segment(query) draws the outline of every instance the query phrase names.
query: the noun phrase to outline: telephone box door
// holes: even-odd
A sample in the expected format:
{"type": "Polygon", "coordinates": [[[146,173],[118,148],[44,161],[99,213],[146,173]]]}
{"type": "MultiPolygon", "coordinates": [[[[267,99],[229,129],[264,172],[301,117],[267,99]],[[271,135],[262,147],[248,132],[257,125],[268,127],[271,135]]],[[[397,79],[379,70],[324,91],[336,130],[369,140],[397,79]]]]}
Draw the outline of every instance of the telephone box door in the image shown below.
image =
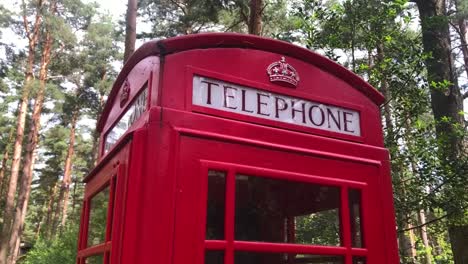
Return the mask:
{"type": "Polygon", "coordinates": [[[379,203],[377,185],[381,169],[379,162],[347,156],[262,142],[243,142],[237,139],[199,137],[195,135],[184,135],[179,137],[180,157],[177,173],[174,264],[196,263],[215,264],[273,264],[313,263],[340,264],[386,263],[384,246],[379,244],[381,237],[382,216],[377,213],[379,203]]]}
{"type": "Polygon", "coordinates": [[[128,162],[131,143],[128,143],[118,151],[114,153],[95,170],[86,181],[86,185],[81,217],[80,234],[78,247],[77,264],[94,263],[120,263],[121,246],[122,222],[124,211],[124,203],[126,191],[126,183],[128,172],[128,162]]]}

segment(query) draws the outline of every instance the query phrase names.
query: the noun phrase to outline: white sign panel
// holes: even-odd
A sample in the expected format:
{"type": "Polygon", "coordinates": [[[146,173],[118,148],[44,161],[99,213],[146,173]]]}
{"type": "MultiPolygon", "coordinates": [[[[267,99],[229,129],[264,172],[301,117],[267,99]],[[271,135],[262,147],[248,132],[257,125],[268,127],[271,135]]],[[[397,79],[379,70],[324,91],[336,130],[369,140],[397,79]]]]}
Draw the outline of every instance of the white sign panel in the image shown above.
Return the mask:
{"type": "Polygon", "coordinates": [[[356,136],[361,136],[360,125],[360,116],[358,111],[353,110],[288,96],[278,94],[230,83],[215,79],[198,76],[193,76],[193,84],[192,103],[195,105],[229,112],[271,120],[307,127],[356,136]]]}

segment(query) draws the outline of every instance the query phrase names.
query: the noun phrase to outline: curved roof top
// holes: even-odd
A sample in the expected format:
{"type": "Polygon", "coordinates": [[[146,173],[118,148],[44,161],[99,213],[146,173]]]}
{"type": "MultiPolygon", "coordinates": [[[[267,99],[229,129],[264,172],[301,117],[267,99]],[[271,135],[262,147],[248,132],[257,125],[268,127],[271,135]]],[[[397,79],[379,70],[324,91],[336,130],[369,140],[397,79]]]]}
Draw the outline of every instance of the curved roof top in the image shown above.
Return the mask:
{"type": "Polygon", "coordinates": [[[106,120],[119,89],[130,71],[136,64],[148,56],[157,55],[162,55],[194,49],[219,48],[241,48],[261,50],[287,55],[314,65],[334,75],[350,84],[372,100],[375,104],[379,105],[383,103],[385,99],[377,90],[361,78],[344,67],[323,56],[301,47],[282,41],[251,35],[232,33],[208,33],[200,34],[188,35],[160,40],[153,40],[144,44],[134,52],[124,65],[115,82],[109,95],[106,105],[98,122],[97,127],[98,131],[102,131],[106,120]]]}

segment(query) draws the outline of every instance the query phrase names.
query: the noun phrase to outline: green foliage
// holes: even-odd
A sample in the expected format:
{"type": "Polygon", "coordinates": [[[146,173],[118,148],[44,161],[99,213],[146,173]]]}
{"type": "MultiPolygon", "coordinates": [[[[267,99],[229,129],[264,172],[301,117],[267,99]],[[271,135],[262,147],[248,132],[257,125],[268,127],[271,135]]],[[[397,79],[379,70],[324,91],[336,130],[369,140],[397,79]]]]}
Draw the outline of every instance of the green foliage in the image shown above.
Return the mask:
{"type": "Polygon", "coordinates": [[[224,1],[214,0],[187,0],[181,1],[159,0],[144,0],[138,2],[138,6],[140,13],[145,20],[153,25],[151,32],[147,32],[141,35],[143,38],[152,38],[169,37],[184,34],[198,33],[218,22],[218,15],[221,10],[226,7],[226,3],[224,1]]]}
{"type": "MultiPolygon", "coordinates": [[[[455,139],[466,138],[467,134],[466,128],[447,116],[435,121],[432,113],[430,95],[432,91],[443,91],[446,95],[455,84],[443,78],[442,81],[428,81],[425,62],[433,55],[423,52],[422,41],[420,33],[412,29],[415,11],[407,1],[386,0],[382,1],[364,1],[358,0],[336,1],[322,1],[306,0],[295,9],[301,21],[304,42],[308,48],[317,49],[333,60],[339,61],[359,74],[373,85],[385,93],[387,101],[382,108],[382,114],[385,127],[385,145],[390,150],[397,222],[400,230],[406,229],[409,225],[416,226],[420,224],[416,218],[416,212],[429,209],[440,212],[431,216],[436,218],[429,228],[438,228],[437,232],[431,233],[430,237],[438,246],[430,252],[441,263],[451,263],[451,249],[448,245],[447,223],[465,224],[467,216],[463,214],[468,207],[468,196],[465,190],[468,183],[466,178],[467,166],[466,157],[458,160],[445,158],[437,154],[454,147],[453,143],[455,139]],[[443,137],[437,134],[437,129],[449,128],[453,132],[443,137]]],[[[434,28],[447,22],[447,17],[434,17],[424,23],[431,23],[434,28]]],[[[424,257],[427,249],[418,244],[420,249],[418,254],[424,257]]]]}
{"type": "Polygon", "coordinates": [[[77,246],[78,230],[76,226],[67,229],[60,235],[51,241],[47,241],[43,239],[39,239],[34,245],[31,251],[29,251],[25,258],[21,263],[28,264],[75,264],[76,260],[76,252],[77,246]]]}
{"type": "Polygon", "coordinates": [[[334,246],[340,245],[340,232],[339,215],[337,209],[333,210],[330,210],[308,215],[296,217],[296,238],[298,243],[305,244],[327,245],[334,246]]]}

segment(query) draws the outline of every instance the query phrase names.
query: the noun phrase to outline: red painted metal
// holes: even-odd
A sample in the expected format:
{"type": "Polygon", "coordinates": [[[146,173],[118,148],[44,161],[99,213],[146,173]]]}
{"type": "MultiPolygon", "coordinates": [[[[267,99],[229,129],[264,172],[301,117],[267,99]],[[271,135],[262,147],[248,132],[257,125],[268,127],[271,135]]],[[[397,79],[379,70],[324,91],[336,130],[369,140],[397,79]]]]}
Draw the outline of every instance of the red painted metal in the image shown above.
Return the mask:
{"type": "MultiPolygon", "coordinates": [[[[136,51],[124,66],[114,85],[98,125],[103,143],[108,133],[128,110],[144,85],[148,83],[148,110],[133,123],[108,152],[104,154],[102,142],[100,159],[96,167],[85,179],[86,185],[84,207],[81,220],[77,263],[85,263],[85,257],[103,253],[105,263],[123,263],[202,264],[207,251],[215,250],[224,252],[224,264],[234,264],[236,251],[288,253],[288,264],[298,254],[334,255],[342,257],[345,264],[352,264],[352,256],[364,256],[369,264],[397,264],[398,259],[388,151],[384,148],[379,106],[384,100],[381,94],[360,78],[334,62],[307,50],[284,42],[252,36],[236,34],[200,34],[149,42],[136,51]],[[341,246],[310,245],[236,240],[235,230],[236,173],[264,179],[275,179],[340,187],[341,246]],[[211,78],[263,91],[349,109],[360,112],[361,136],[348,135],[199,106],[192,104],[193,75],[211,78]],[[222,240],[206,240],[208,181],[208,170],[217,170],[225,172],[224,236],[222,240]],[[87,239],[90,199],[109,183],[112,187],[106,243],[87,248],[87,239]],[[296,88],[282,86],[270,82],[265,70],[271,63],[279,60],[282,55],[297,71],[301,78],[296,88]],[[361,217],[364,248],[354,248],[352,244],[348,191],[352,188],[361,191],[361,217]],[[122,86],[127,79],[130,86],[128,99],[121,108],[119,100],[122,86]]],[[[288,229],[294,228],[294,218],[289,217],[287,223],[288,229]]],[[[295,241],[295,233],[287,233],[288,241],[295,241]]]]}

